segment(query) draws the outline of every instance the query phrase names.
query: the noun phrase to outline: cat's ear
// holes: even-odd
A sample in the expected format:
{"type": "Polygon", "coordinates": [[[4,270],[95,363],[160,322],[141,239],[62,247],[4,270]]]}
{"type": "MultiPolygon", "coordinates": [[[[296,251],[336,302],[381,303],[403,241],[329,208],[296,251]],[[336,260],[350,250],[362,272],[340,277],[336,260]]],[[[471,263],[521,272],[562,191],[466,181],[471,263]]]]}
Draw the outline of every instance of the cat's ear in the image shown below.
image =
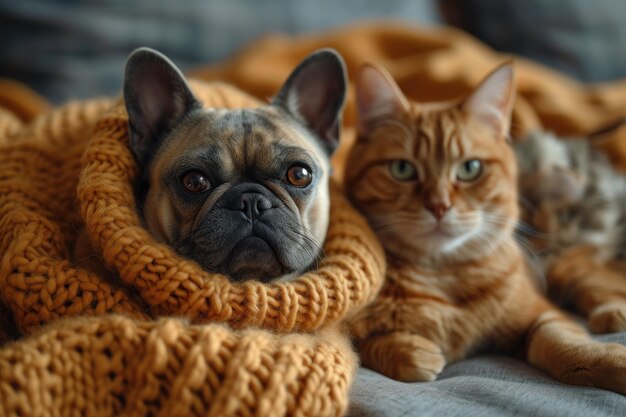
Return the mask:
{"type": "Polygon", "coordinates": [[[515,96],[514,73],[512,62],[508,61],[490,73],[461,105],[463,110],[469,115],[486,124],[491,127],[499,138],[508,136],[510,129],[511,117],[515,96]]]}
{"type": "Polygon", "coordinates": [[[385,69],[369,64],[365,64],[359,70],[356,80],[357,112],[358,112],[358,127],[359,133],[366,135],[380,120],[395,118],[409,111],[410,106],[408,101],[392,77],[385,69]]]}
{"type": "Polygon", "coordinates": [[[180,70],[164,55],[149,48],[140,48],[131,53],[126,64],[124,84],[124,99],[129,118],[129,143],[132,151],[140,165],[145,166],[165,135],[184,116],[193,109],[200,108],[200,104],[193,94],[180,70]]]}
{"type": "Polygon", "coordinates": [[[332,154],[338,145],[342,114],[346,96],[347,84],[346,68],[342,57],[335,51],[331,49],[322,49],[310,55],[301,62],[290,75],[271,104],[282,107],[299,120],[317,136],[328,153],[332,154]]]}

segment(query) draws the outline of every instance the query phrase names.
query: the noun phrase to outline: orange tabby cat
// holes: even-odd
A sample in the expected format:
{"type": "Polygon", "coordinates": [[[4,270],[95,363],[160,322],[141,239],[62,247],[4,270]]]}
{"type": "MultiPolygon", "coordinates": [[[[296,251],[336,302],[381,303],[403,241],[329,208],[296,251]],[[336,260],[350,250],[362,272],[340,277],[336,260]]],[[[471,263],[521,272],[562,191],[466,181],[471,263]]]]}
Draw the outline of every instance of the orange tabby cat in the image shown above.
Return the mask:
{"type": "Polygon", "coordinates": [[[436,379],[446,364],[463,358],[485,346],[506,351],[522,350],[528,362],[563,382],[600,387],[626,394],[626,347],[618,344],[605,344],[593,341],[586,331],[549,303],[535,288],[521,252],[514,239],[513,232],[518,216],[515,157],[507,139],[514,96],[513,70],[509,63],[494,71],[471,95],[458,102],[434,104],[410,103],[387,73],[372,66],[364,66],[358,75],[357,92],[359,119],[359,137],[346,166],[346,188],[352,200],[367,217],[386,249],[389,264],[386,284],[377,299],[351,323],[364,365],[395,379],[406,381],[428,381],[436,379]]]}

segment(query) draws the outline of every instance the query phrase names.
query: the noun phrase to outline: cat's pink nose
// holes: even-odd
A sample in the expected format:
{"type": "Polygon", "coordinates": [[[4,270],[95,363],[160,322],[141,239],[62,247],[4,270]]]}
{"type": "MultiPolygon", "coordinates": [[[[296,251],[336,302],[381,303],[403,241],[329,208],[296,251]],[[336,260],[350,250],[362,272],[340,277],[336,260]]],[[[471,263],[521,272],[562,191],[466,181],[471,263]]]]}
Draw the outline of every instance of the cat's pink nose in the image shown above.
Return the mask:
{"type": "Polygon", "coordinates": [[[437,220],[441,220],[441,219],[449,209],[450,205],[443,203],[427,203],[426,206],[427,209],[432,212],[432,213],[437,220]]]}

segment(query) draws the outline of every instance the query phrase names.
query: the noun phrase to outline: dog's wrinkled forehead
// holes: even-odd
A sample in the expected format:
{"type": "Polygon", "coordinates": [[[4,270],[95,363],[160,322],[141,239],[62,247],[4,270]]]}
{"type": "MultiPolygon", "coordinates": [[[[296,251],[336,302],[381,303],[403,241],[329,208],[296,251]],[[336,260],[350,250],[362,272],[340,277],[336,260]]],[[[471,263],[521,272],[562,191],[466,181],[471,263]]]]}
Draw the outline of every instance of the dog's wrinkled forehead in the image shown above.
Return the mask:
{"type": "MultiPolygon", "coordinates": [[[[193,165],[199,163],[204,167],[217,167],[224,173],[239,173],[244,174],[248,171],[257,170],[256,175],[262,175],[263,170],[279,167],[284,161],[303,162],[319,169],[327,170],[328,160],[319,156],[324,154],[319,144],[312,135],[289,115],[279,109],[268,108],[230,110],[218,109],[198,110],[188,115],[172,131],[162,145],[153,161],[155,165],[168,164],[193,165]]],[[[156,170],[163,172],[166,167],[160,166],[156,170]]]]}

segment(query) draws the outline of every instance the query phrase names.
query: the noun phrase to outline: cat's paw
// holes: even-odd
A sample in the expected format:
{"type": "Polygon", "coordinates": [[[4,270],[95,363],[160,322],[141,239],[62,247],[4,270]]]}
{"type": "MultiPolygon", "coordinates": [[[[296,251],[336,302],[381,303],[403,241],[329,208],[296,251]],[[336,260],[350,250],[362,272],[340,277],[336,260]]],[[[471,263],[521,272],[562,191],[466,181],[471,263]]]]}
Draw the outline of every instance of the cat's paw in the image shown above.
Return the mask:
{"type": "Polygon", "coordinates": [[[611,333],[615,332],[626,331],[626,302],[614,302],[600,305],[590,312],[588,322],[590,330],[595,333],[611,333]]]}
{"type": "Polygon", "coordinates": [[[576,385],[592,386],[620,393],[626,396],[626,346],[614,343],[599,343],[595,342],[586,346],[586,352],[582,352],[581,359],[576,365],[562,374],[560,379],[564,382],[576,385]]]}
{"type": "Polygon", "coordinates": [[[408,382],[431,381],[435,380],[446,365],[446,360],[441,349],[438,345],[422,336],[404,333],[393,333],[387,335],[374,337],[367,342],[367,352],[364,352],[362,359],[364,365],[398,381],[408,382]]]}

